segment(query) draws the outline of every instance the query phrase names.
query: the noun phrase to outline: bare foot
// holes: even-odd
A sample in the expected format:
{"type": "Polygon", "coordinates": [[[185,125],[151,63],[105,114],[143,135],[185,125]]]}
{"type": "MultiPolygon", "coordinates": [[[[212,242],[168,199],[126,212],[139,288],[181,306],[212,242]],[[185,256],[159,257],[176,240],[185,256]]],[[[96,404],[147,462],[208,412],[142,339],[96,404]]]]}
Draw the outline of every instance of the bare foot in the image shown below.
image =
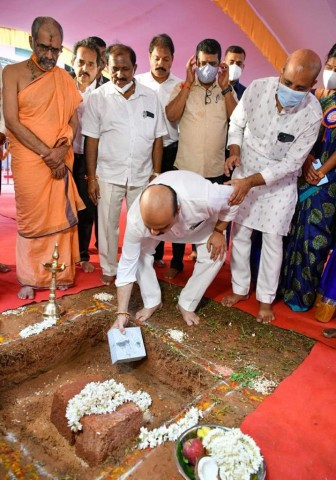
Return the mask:
{"type": "Polygon", "coordinates": [[[150,318],[153,314],[156,311],[161,309],[162,307],[162,303],[159,304],[151,308],[145,308],[145,307],[137,312],[135,316],[135,318],[137,321],[144,322],[150,318]]]}
{"type": "Polygon", "coordinates": [[[164,278],[171,279],[175,278],[180,272],[180,271],[174,268],[170,268],[165,272],[164,277],[164,278]]]}
{"type": "Polygon", "coordinates": [[[22,286],[17,295],[18,297],[19,298],[24,300],[27,299],[34,299],[34,290],[32,287],[28,286],[22,286]]]}
{"type": "Polygon", "coordinates": [[[92,273],[95,269],[94,265],[87,261],[81,261],[80,264],[82,268],[82,270],[86,273],[92,273]]]}
{"type": "Polygon", "coordinates": [[[69,287],[68,285],[60,285],[56,287],[58,288],[57,289],[61,291],[65,291],[70,288],[69,287]]]}
{"type": "Polygon", "coordinates": [[[233,306],[240,301],[249,299],[249,295],[244,295],[234,294],[233,292],[233,294],[226,296],[221,300],[221,304],[224,306],[231,307],[233,306]]]}
{"type": "Polygon", "coordinates": [[[257,322],[265,324],[269,324],[271,321],[275,319],[275,317],[271,304],[264,303],[260,302],[260,306],[258,314],[256,318],[257,322]]]}
{"type": "Polygon", "coordinates": [[[11,270],[9,266],[5,264],[1,263],[0,264],[0,273],[6,273],[10,271],[11,270]]]}
{"type": "Polygon", "coordinates": [[[161,259],[157,260],[154,260],[154,265],[159,268],[164,268],[166,266],[166,262],[161,259]]]}
{"type": "Polygon", "coordinates": [[[198,325],[200,321],[200,319],[198,315],[193,312],[188,311],[179,305],[178,306],[178,307],[182,316],[184,320],[187,324],[188,326],[192,326],[193,324],[198,325]]]}
{"type": "Polygon", "coordinates": [[[101,278],[102,283],[105,285],[111,285],[114,281],[116,277],[115,276],[111,276],[103,274],[101,278]]]}

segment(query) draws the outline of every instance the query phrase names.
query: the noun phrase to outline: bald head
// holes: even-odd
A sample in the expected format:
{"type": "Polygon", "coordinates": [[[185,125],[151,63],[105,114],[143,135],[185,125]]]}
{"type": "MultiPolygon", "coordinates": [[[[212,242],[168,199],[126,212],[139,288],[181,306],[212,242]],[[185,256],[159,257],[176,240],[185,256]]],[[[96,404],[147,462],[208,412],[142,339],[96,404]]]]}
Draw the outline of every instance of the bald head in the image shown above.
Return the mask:
{"type": "Polygon", "coordinates": [[[300,49],[293,52],[287,59],[283,69],[284,73],[289,70],[296,73],[305,73],[310,76],[312,82],[314,81],[318,75],[321,69],[322,65],[320,58],[314,51],[307,49],[300,49]]]}
{"type": "Polygon", "coordinates": [[[175,217],[178,212],[177,198],[176,193],[173,189],[168,186],[160,184],[157,184],[148,186],[142,194],[140,200],[140,210],[142,219],[145,225],[152,231],[157,232],[156,235],[168,229],[175,221],[175,217]]]}

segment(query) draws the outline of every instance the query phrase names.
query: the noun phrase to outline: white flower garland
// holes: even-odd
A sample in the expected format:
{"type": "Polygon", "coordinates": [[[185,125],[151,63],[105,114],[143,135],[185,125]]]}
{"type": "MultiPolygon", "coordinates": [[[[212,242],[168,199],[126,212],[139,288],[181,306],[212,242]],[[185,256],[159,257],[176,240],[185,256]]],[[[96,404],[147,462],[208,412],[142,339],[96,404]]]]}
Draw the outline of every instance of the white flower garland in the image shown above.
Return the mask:
{"type": "Polygon", "coordinates": [[[22,315],[23,313],[27,308],[26,306],[21,306],[14,310],[10,309],[3,312],[2,313],[3,316],[14,315],[22,315]]]}
{"type": "Polygon", "coordinates": [[[168,329],[167,332],[170,337],[174,340],[180,343],[182,343],[187,335],[187,334],[182,331],[175,329],[168,329]]]}
{"type": "Polygon", "coordinates": [[[66,411],[66,416],[70,429],[76,432],[83,429],[79,419],[84,415],[112,413],[121,405],[126,402],[134,402],[142,411],[146,411],[150,406],[152,401],[149,394],[140,390],[134,393],[125,389],[124,384],[118,383],[112,379],[104,382],[92,382],[86,385],[82,391],[71,399],[68,403],[66,411]]]}
{"type": "Polygon", "coordinates": [[[57,321],[54,319],[47,319],[43,321],[30,326],[22,330],[19,334],[20,337],[25,338],[30,337],[28,336],[36,335],[40,333],[44,330],[48,329],[56,325],[57,321]]]}
{"type": "Polygon", "coordinates": [[[263,460],[259,448],[251,437],[242,433],[239,428],[233,428],[226,431],[220,428],[213,428],[206,434],[202,440],[203,446],[207,449],[208,455],[215,459],[219,467],[221,480],[230,480],[234,479],[249,480],[252,473],[257,473],[263,460]]]}
{"type": "Polygon", "coordinates": [[[144,427],[141,427],[140,432],[139,438],[140,442],[138,446],[139,449],[144,449],[149,447],[153,448],[167,441],[176,441],[181,434],[186,430],[190,428],[198,423],[199,419],[203,417],[203,412],[196,408],[197,407],[192,407],[185,415],[184,417],[179,420],[175,423],[171,424],[167,427],[166,425],[156,428],[151,431],[144,427]]]}
{"type": "Polygon", "coordinates": [[[93,295],[93,298],[100,301],[106,302],[110,301],[115,297],[111,294],[106,293],[104,292],[100,292],[102,293],[97,293],[93,295]]]}

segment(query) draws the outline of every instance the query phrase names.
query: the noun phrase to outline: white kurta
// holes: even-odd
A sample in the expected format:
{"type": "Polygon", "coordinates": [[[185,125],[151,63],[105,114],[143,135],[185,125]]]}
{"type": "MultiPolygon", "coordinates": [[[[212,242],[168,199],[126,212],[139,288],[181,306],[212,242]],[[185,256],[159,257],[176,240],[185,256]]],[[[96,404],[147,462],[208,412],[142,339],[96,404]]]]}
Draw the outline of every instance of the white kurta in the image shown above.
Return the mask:
{"type": "Polygon", "coordinates": [[[246,90],[230,119],[228,145],[237,143],[241,148],[241,166],[235,169],[232,178],[243,178],[259,172],[264,178],[266,185],[253,188],[248,193],[240,207],[235,219],[236,223],[267,233],[277,233],[281,235],[287,235],[297,200],[297,178],[301,171],[301,168],[317,137],[322,117],[321,107],[317,99],[309,92],[305,98],[297,107],[284,109],[279,114],[276,104],[275,96],[279,81],[277,77],[255,80],[246,90]],[[285,138],[292,141],[280,141],[278,137],[280,133],[286,134],[285,138]]]}

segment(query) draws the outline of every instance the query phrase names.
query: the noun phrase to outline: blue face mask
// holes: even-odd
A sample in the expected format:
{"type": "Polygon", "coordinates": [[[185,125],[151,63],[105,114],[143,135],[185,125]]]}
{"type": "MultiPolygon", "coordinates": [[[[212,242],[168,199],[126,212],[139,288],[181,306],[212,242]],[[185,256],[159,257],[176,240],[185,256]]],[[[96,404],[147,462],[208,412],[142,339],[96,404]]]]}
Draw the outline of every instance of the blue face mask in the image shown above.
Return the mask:
{"type": "Polygon", "coordinates": [[[280,103],[284,108],[288,107],[290,108],[295,106],[299,104],[304,98],[307,94],[309,92],[304,92],[292,90],[292,89],[279,82],[279,84],[277,92],[277,97],[280,103]]]}
{"type": "Polygon", "coordinates": [[[215,79],[217,75],[219,67],[215,67],[209,64],[207,64],[199,69],[197,66],[196,71],[199,81],[206,84],[212,83],[215,79]]]}

